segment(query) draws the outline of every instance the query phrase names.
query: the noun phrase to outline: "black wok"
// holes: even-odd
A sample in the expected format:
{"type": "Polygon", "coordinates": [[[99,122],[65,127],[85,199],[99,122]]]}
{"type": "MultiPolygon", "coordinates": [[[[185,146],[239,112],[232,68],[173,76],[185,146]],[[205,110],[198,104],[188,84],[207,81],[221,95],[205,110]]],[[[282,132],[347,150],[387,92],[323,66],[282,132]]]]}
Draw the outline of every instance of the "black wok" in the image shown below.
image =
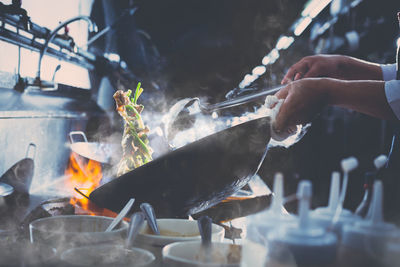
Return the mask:
{"type": "Polygon", "coordinates": [[[267,145],[270,139],[270,118],[259,118],[222,131],[206,137],[178,149],[156,159],[101,186],[92,192],[89,197],[98,206],[117,212],[122,209],[130,198],[135,198],[137,203],[136,208],[143,202],[148,202],[153,206],[158,217],[177,217],[196,213],[215,205],[241,188],[255,175],[265,156],[267,145]]]}
{"type": "Polygon", "coordinates": [[[32,180],[34,173],[34,159],[36,151],[36,144],[30,143],[27,150],[26,154],[26,158],[21,160],[16,163],[10,168],[0,177],[0,181],[8,184],[14,187],[15,190],[20,193],[27,194],[29,190],[32,180]],[[28,155],[33,151],[33,157],[28,155]]]}

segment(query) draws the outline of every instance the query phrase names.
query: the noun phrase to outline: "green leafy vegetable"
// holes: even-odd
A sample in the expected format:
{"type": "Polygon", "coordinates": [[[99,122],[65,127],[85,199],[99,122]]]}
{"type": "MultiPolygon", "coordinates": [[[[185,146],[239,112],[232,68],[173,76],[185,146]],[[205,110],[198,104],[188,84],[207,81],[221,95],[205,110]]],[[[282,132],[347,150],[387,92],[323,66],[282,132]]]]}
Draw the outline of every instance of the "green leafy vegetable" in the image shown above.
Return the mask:
{"type": "Polygon", "coordinates": [[[125,93],[120,90],[113,95],[117,105],[117,110],[123,118],[125,123],[125,127],[122,141],[123,153],[123,157],[120,162],[118,170],[118,175],[121,175],[131,170],[149,162],[152,160],[152,155],[153,151],[149,145],[149,141],[146,133],[150,130],[145,125],[141,117],[141,113],[143,109],[143,105],[138,105],[137,103],[139,96],[143,93],[143,88],[141,88],[141,83],[139,82],[132,98],[132,92],[130,89],[125,93]]]}

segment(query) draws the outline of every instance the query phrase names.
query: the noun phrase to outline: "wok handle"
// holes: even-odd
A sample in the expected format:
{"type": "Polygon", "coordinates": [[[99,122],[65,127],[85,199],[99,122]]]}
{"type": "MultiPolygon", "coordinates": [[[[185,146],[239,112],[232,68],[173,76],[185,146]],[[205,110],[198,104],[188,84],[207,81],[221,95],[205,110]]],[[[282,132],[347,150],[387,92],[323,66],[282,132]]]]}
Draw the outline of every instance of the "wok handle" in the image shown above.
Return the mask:
{"type": "Polygon", "coordinates": [[[74,136],[78,136],[78,135],[82,137],[85,142],[88,142],[87,138],[84,132],[80,131],[71,131],[69,134],[70,140],[72,144],[76,142],[74,139],[74,136]]]}

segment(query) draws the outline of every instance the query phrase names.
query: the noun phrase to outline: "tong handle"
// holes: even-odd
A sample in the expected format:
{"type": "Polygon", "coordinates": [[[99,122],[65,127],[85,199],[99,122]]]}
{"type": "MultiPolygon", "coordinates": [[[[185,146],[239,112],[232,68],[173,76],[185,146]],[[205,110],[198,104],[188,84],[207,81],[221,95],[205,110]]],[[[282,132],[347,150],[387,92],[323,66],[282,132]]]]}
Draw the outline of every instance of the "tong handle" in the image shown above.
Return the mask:
{"type": "Polygon", "coordinates": [[[128,235],[126,241],[125,247],[128,249],[131,247],[137,235],[141,229],[142,224],[144,223],[145,217],[143,213],[141,212],[135,212],[131,217],[128,231],[128,235]]]}

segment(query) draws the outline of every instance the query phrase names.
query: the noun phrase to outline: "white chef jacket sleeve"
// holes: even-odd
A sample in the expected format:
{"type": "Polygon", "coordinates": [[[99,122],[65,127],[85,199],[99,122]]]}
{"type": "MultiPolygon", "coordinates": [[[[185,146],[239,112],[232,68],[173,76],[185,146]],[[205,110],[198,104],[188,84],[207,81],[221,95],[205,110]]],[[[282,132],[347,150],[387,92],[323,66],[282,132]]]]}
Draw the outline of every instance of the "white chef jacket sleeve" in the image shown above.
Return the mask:
{"type": "Polygon", "coordinates": [[[396,80],[396,64],[381,64],[380,66],[382,70],[383,78],[384,81],[396,80]]]}
{"type": "Polygon", "coordinates": [[[400,120],[400,80],[392,80],[390,81],[386,81],[385,84],[385,92],[387,100],[390,106],[398,119],[400,120]]]}

